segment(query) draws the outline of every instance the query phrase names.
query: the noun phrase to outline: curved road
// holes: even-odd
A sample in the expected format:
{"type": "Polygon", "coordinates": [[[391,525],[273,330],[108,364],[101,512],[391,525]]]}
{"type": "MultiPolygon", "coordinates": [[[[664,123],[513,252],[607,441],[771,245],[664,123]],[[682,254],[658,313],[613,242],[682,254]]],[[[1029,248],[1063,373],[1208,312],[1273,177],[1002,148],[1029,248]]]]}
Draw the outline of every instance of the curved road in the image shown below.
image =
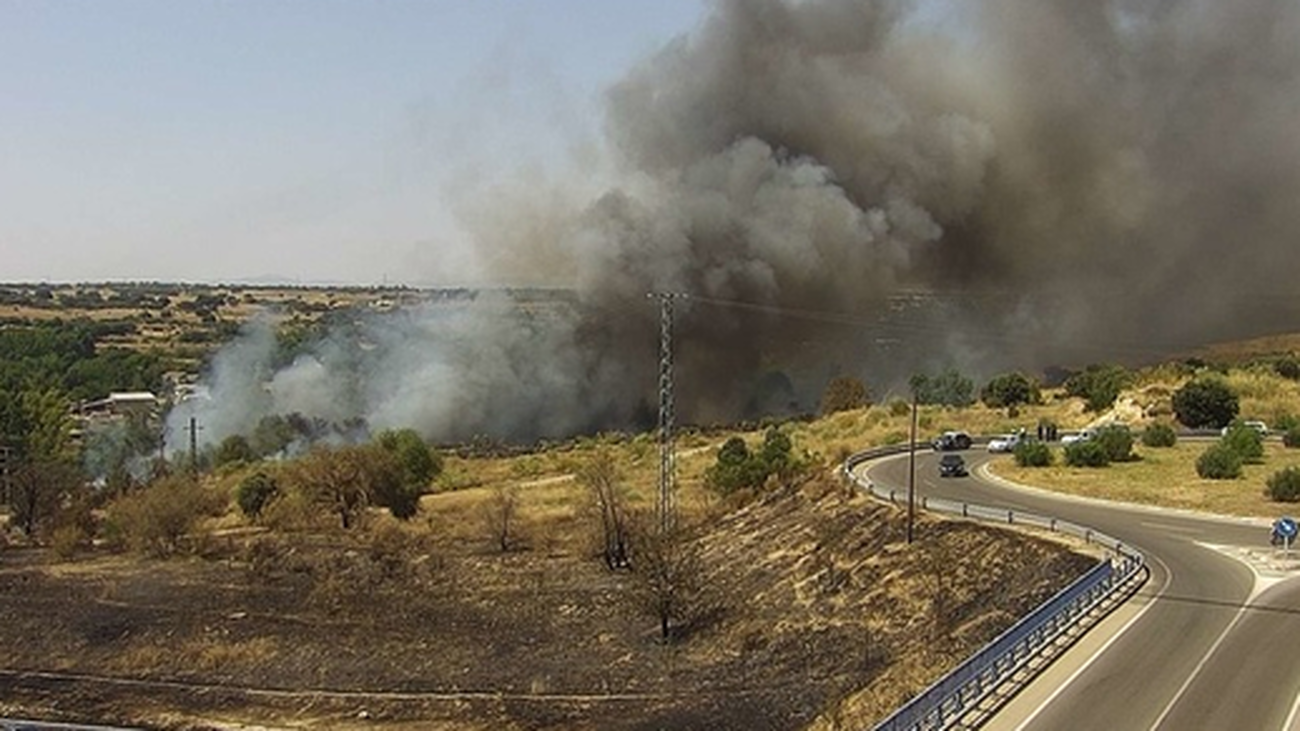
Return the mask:
{"type": "MultiPolygon", "coordinates": [[[[1144,551],[1152,570],[1151,580],[1123,609],[1097,627],[1010,702],[987,727],[994,729],[1186,731],[1196,729],[1300,731],[1296,698],[1300,687],[1300,583],[1259,573],[1231,554],[1253,550],[1255,555],[1268,556],[1268,527],[1257,521],[1221,518],[1073,498],[1007,485],[986,477],[988,456],[974,449],[966,453],[973,477],[939,479],[935,454],[917,452],[916,494],[1055,516],[1098,529],[1144,551]]],[[[907,485],[907,461],[905,455],[862,466],[874,482],[894,486],[907,485]]]]}

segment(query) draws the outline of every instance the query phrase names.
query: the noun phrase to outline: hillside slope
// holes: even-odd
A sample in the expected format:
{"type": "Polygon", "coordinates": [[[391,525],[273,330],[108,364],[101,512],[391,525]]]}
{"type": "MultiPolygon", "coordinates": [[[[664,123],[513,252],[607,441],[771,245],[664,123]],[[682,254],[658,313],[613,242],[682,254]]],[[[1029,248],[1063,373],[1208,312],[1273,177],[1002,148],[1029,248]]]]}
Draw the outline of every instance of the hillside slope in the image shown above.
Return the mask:
{"type": "Polygon", "coordinates": [[[39,551],[0,552],[0,627],[0,714],[105,721],[168,728],[229,728],[251,723],[272,727],[505,729],[798,728],[840,720],[860,723],[883,714],[1089,567],[1093,560],[1041,539],[971,524],[921,519],[916,545],[903,544],[903,517],[894,509],[852,496],[828,476],[797,488],[783,488],[715,519],[700,541],[711,610],[676,645],[659,645],[655,623],[628,601],[628,574],[610,572],[584,552],[494,552],[483,546],[455,547],[388,526],[366,534],[208,539],[200,558],[162,563],[111,557],[58,565],[39,551]]]}

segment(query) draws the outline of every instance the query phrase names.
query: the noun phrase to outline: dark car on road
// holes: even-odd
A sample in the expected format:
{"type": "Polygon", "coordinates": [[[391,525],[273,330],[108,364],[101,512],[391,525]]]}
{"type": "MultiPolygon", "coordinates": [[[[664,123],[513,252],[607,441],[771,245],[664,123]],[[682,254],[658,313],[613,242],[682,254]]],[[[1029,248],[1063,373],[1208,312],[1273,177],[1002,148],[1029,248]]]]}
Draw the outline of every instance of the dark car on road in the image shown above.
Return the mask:
{"type": "Polygon", "coordinates": [[[939,472],[941,477],[957,477],[966,476],[968,473],[964,458],[958,454],[946,454],[940,459],[939,466],[939,472]]]}
{"type": "Polygon", "coordinates": [[[973,440],[969,434],[963,431],[946,431],[931,443],[935,451],[944,451],[965,450],[970,448],[973,440]]]}

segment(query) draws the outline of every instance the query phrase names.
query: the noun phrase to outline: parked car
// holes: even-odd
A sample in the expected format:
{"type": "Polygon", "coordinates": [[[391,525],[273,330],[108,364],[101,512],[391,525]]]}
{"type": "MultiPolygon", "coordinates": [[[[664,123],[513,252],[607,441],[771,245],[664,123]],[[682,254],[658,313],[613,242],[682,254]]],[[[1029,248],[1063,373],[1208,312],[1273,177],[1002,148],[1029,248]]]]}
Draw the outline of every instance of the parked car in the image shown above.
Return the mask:
{"type": "MultiPolygon", "coordinates": [[[[1261,438],[1267,437],[1269,433],[1269,429],[1265,422],[1257,420],[1247,420],[1240,422],[1240,426],[1253,429],[1258,432],[1261,438]]],[[[1225,437],[1236,424],[1222,428],[1221,433],[1225,437]]]]}
{"type": "Polygon", "coordinates": [[[1090,440],[1095,436],[1095,431],[1091,429],[1084,429],[1078,432],[1062,435],[1059,442],[1063,445],[1067,445],[1090,440]]]}
{"type": "Polygon", "coordinates": [[[968,473],[964,458],[958,454],[946,454],[940,459],[939,468],[939,473],[941,477],[957,477],[966,476],[968,473]]]}
{"type": "Polygon", "coordinates": [[[994,436],[988,443],[987,448],[990,453],[1008,453],[1014,451],[1020,442],[1022,438],[1019,433],[1013,433],[994,436]]]}
{"type": "Polygon", "coordinates": [[[946,431],[932,442],[933,449],[936,451],[948,451],[969,449],[972,444],[972,439],[969,434],[963,431],[946,431]]]}

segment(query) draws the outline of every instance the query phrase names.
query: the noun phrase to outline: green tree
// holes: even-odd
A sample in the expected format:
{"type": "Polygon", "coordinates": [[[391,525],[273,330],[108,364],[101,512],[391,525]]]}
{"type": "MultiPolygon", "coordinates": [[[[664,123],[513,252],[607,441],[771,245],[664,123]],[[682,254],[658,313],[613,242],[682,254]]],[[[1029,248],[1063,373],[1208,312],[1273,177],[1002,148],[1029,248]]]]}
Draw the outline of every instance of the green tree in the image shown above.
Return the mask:
{"type": "Polygon", "coordinates": [[[981,400],[991,408],[1011,408],[1019,405],[1038,403],[1042,400],[1037,383],[1021,373],[1013,372],[996,376],[987,383],[981,393],[981,400]]]}
{"type": "Polygon", "coordinates": [[[734,436],[727,440],[719,450],[715,464],[706,470],[705,481],[710,488],[723,494],[728,494],[740,489],[757,486],[762,471],[742,437],[734,436]]]}
{"type": "Polygon", "coordinates": [[[864,408],[870,405],[870,394],[864,383],[860,379],[849,376],[840,376],[832,379],[825,388],[821,402],[821,414],[827,415],[843,411],[864,408]]]}
{"type": "Polygon", "coordinates": [[[756,452],[752,452],[741,437],[730,437],[720,449],[715,464],[706,470],[705,481],[710,488],[723,494],[729,494],[741,489],[752,489],[761,487],[772,475],[787,481],[803,470],[805,465],[793,455],[793,443],[788,435],[774,427],[766,432],[762,447],[756,452]]]}
{"type": "Polygon", "coordinates": [[[925,374],[916,374],[908,381],[919,405],[941,405],[961,408],[973,404],[975,400],[975,386],[974,381],[961,375],[956,369],[950,368],[935,376],[929,376],[925,374]]]}
{"type": "Polygon", "coordinates": [[[427,482],[415,482],[407,472],[396,454],[377,445],[365,445],[363,454],[367,480],[367,491],[370,502],[378,506],[387,508],[394,517],[405,520],[415,516],[418,511],[420,497],[426,492],[427,482]]]}
{"type": "Polygon", "coordinates": [[[224,438],[217,448],[213,457],[214,467],[220,467],[227,464],[252,462],[256,459],[256,455],[248,439],[242,435],[236,434],[224,438]]]}
{"type": "Polygon", "coordinates": [[[442,465],[440,456],[425,443],[418,433],[411,429],[381,431],[375,438],[376,443],[395,457],[401,466],[404,481],[408,486],[417,487],[422,491],[426,490],[431,482],[441,473],[442,465]]]}
{"type": "Polygon", "coordinates": [[[1088,411],[1100,412],[1110,408],[1114,403],[1123,389],[1131,383],[1131,374],[1121,366],[1094,364],[1068,378],[1064,385],[1067,395],[1082,398],[1088,411]]]}
{"type": "Polygon", "coordinates": [[[1175,392],[1172,398],[1172,407],[1179,422],[1190,428],[1221,428],[1227,425],[1238,416],[1239,406],[1238,397],[1223,380],[1213,377],[1202,377],[1189,382],[1175,392]]]}

